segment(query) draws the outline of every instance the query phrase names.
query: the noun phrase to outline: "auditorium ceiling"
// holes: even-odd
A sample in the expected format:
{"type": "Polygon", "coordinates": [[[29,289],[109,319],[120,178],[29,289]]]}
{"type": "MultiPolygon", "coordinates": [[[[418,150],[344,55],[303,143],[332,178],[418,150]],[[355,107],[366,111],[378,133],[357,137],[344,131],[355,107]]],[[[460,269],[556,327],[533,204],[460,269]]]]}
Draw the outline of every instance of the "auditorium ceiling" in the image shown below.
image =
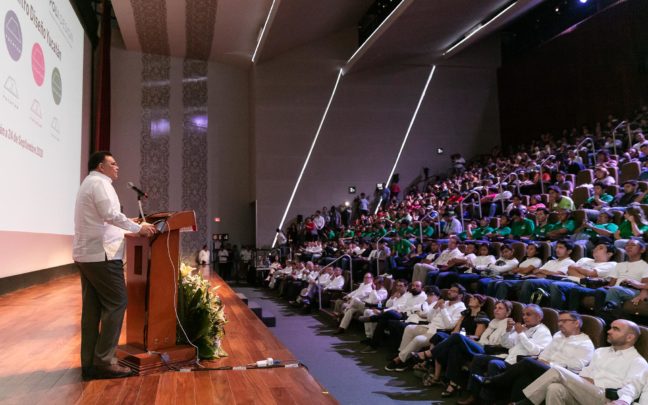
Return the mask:
{"type": "MultiPolygon", "coordinates": [[[[250,66],[256,49],[255,63],[271,59],[289,50],[345,29],[355,27],[374,0],[129,0],[112,0],[114,11],[125,45],[128,50],[215,61],[242,66],[250,66]]],[[[433,63],[457,53],[462,49],[494,32],[544,0],[519,0],[509,8],[512,0],[404,0],[350,60],[346,67],[347,71],[363,69],[400,60],[413,58],[420,62],[433,63]],[[448,55],[442,54],[476,26],[505,9],[504,13],[494,21],[481,29],[448,55]]]]}

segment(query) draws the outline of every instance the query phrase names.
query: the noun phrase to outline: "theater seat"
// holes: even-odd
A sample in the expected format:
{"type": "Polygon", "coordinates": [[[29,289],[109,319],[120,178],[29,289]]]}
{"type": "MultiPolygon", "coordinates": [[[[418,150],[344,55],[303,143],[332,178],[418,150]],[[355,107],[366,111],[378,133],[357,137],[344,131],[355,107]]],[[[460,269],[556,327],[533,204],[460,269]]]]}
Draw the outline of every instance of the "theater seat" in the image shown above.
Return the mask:
{"type": "Polygon", "coordinates": [[[523,317],[522,319],[523,312],[525,305],[519,302],[515,301],[511,301],[512,303],[512,307],[511,318],[517,322],[523,322],[523,317]]]}
{"type": "Polygon", "coordinates": [[[548,327],[552,334],[556,333],[558,330],[558,325],[559,313],[556,309],[545,307],[542,308],[544,316],[542,323],[548,327]]]}
{"type": "Polygon", "coordinates": [[[641,165],[639,161],[635,161],[625,163],[621,167],[621,171],[619,177],[619,183],[622,184],[628,180],[634,180],[638,179],[641,173],[641,165]]]}
{"type": "Polygon", "coordinates": [[[644,326],[639,326],[641,331],[641,334],[638,340],[635,345],[635,347],[640,354],[646,359],[648,359],[648,329],[644,326]]]}
{"type": "Polygon", "coordinates": [[[592,184],[593,182],[594,177],[593,172],[591,169],[584,169],[579,172],[576,176],[576,180],[575,187],[580,186],[584,184],[592,184]]]}
{"type": "Polygon", "coordinates": [[[587,334],[590,338],[596,348],[607,345],[606,335],[605,330],[606,329],[605,322],[600,318],[595,316],[587,315],[581,315],[583,323],[582,328],[582,332],[587,334]]]}

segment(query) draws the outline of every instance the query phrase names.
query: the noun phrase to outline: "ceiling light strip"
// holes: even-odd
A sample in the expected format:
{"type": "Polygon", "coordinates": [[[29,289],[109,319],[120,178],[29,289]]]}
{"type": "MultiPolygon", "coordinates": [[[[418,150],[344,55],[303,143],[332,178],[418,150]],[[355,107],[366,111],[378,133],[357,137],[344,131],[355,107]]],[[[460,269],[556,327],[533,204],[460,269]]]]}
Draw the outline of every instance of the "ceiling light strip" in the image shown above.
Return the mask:
{"type": "Polygon", "coordinates": [[[347,65],[351,62],[358,53],[369,43],[371,39],[381,28],[396,12],[398,10],[406,3],[410,2],[410,0],[402,0],[392,11],[379,25],[370,35],[358,48],[348,60],[347,65]]]}
{"type": "MultiPolygon", "coordinates": [[[[334,87],[328,102],[309,150],[290,197],[279,225],[277,229],[282,229],[289,210],[292,204],[293,200],[311,156],[324,123],[337,90],[342,74],[342,68],[340,68],[338,74],[334,87]]],[[[272,248],[276,247],[277,235],[276,233],[272,244],[272,248]]]]}
{"type": "Polygon", "coordinates": [[[509,5],[496,15],[485,23],[484,23],[479,27],[475,29],[473,28],[469,33],[464,35],[458,42],[443,53],[443,57],[450,53],[462,44],[479,32],[485,28],[490,24],[499,18],[507,12],[518,3],[515,1],[509,5]]]}
{"type": "Polygon", "coordinates": [[[264,40],[264,38],[269,21],[273,13],[274,8],[275,6],[276,0],[273,0],[267,16],[262,29],[261,34],[260,33],[253,55],[251,60],[253,64],[256,60],[257,53],[259,49],[261,44],[264,40]]]}
{"type": "MultiPolygon", "coordinates": [[[[385,187],[389,187],[391,180],[405,146],[408,138],[421,106],[428,89],[429,85],[434,74],[436,69],[436,65],[433,65],[424,87],[421,95],[418,102],[411,119],[394,164],[388,177],[385,183],[385,187]]],[[[380,207],[383,200],[381,195],[378,205],[376,207],[374,214],[378,212],[379,207],[380,207]]]]}

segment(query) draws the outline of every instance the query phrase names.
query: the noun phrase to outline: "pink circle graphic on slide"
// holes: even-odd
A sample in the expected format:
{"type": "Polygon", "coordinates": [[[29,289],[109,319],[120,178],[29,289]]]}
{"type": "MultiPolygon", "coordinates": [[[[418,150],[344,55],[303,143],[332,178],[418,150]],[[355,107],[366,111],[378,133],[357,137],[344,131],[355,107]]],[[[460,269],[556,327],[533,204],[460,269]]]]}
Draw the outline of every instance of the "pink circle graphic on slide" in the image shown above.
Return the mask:
{"type": "Polygon", "coordinates": [[[43,84],[45,76],[45,64],[43,52],[41,47],[38,43],[34,43],[32,50],[32,71],[35,82],[39,87],[43,84]]]}

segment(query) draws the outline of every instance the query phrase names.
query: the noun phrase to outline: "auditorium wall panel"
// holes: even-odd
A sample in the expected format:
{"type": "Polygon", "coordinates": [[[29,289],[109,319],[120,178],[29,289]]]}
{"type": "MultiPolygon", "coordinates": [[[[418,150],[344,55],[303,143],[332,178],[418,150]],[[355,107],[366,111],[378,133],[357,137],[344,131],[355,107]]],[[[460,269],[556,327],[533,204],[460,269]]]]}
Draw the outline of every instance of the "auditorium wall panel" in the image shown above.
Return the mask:
{"type": "Polygon", "coordinates": [[[182,252],[186,256],[192,255],[202,241],[207,242],[213,233],[229,233],[235,244],[252,243],[252,223],[249,206],[251,201],[249,139],[250,135],[248,74],[246,70],[215,63],[205,63],[206,77],[195,77],[196,68],[179,58],[157,56],[153,62],[138,52],[125,51],[120,43],[116,42],[112,49],[112,107],[111,148],[120,165],[120,179],[114,184],[127,216],[138,216],[136,195],[126,187],[128,180],[140,185],[157,201],[144,203],[144,211],[198,209],[196,206],[184,206],[183,193],[196,188],[194,182],[206,189],[207,202],[203,213],[197,212],[204,225],[199,230],[199,238],[182,252]],[[207,138],[206,173],[199,173],[193,178],[185,178],[187,167],[193,159],[203,159],[204,151],[198,149],[201,144],[185,145],[188,136],[200,136],[202,130],[207,138]],[[146,63],[154,63],[168,70],[164,80],[145,80],[142,73],[146,63]],[[205,83],[207,94],[205,105],[195,106],[195,98],[206,99],[199,88],[185,87],[187,83],[205,83]],[[147,167],[143,158],[148,153],[155,153],[157,167],[147,167]],[[147,136],[152,138],[153,152],[142,148],[142,139],[147,136]],[[161,184],[161,177],[166,179],[161,190],[162,197],[155,195],[155,188],[161,184]],[[145,86],[157,87],[157,92],[145,93],[145,86]],[[154,94],[157,99],[152,102],[143,94],[154,94]],[[207,111],[206,118],[203,113],[191,114],[197,106],[199,111],[207,111]],[[214,223],[213,217],[221,217],[221,223],[214,223]],[[143,177],[153,184],[141,182],[143,177]]]}
{"type": "MultiPolygon", "coordinates": [[[[340,204],[355,197],[347,192],[347,186],[356,186],[359,192],[372,194],[376,184],[386,181],[431,68],[428,64],[407,62],[350,73],[342,77],[336,94],[287,218],[292,220],[298,213],[308,215],[325,205],[340,204]]],[[[265,245],[271,243],[330,96],[339,68],[355,48],[356,32],[350,30],[301,47],[256,66],[253,71],[253,89],[256,195],[258,204],[257,245],[265,245]]],[[[421,172],[422,167],[430,167],[430,173],[445,171],[450,167],[449,155],[456,152],[469,156],[488,150],[499,142],[499,124],[496,73],[499,63],[499,45],[497,40],[489,40],[479,47],[461,54],[459,58],[439,64],[396,171],[401,174],[401,185],[405,186],[421,172]],[[445,155],[435,154],[437,146],[445,149],[445,155]]]]}

